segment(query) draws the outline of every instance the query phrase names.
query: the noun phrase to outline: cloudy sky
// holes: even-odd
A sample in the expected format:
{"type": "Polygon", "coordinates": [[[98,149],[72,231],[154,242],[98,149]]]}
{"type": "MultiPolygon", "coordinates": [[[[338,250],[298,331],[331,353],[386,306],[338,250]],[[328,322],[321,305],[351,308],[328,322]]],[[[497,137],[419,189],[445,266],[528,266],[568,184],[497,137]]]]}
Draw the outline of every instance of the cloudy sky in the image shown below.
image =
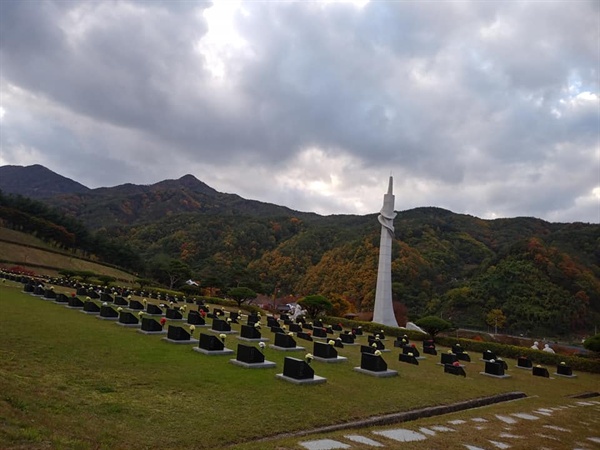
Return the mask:
{"type": "Polygon", "coordinates": [[[390,173],[394,176],[397,211],[420,206],[436,206],[484,218],[533,216],[552,221],[600,222],[600,3],[596,1],[295,1],[83,1],[1,0],[0,5],[0,165],[42,165],[93,188],[127,183],[148,184],[190,173],[219,191],[323,214],[376,212],[380,209],[390,173]]]}

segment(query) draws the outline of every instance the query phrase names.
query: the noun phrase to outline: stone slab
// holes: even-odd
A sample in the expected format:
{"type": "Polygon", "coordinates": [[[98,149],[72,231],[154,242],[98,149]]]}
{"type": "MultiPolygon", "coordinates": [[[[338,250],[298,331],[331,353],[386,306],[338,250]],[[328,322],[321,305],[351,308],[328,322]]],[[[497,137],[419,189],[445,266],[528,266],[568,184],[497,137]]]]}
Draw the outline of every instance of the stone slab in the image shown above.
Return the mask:
{"type": "Polygon", "coordinates": [[[305,349],[304,347],[298,346],[290,348],[286,347],[282,347],[274,345],[275,344],[271,344],[270,343],[269,348],[280,351],[285,351],[289,352],[298,351],[304,351],[305,349]]]}
{"type": "Polygon", "coordinates": [[[122,327],[129,328],[140,328],[141,326],[141,324],[140,323],[136,324],[129,324],[117,322],[115,324],[122,327]]]}
{"type": "Polygon", "coordinates": [[[117,321],[118,319],[118,317],[104,317],[99,315],[95,317],[100,320],[114,321],[117,321]]]}
{"type": "Polygon", "coordinates": [[[265,360],[264,362],[260,363],[252,363],[252,364],[237,360],[238,359],[230,359],[229,361],[231,364],[245,368],[251,369],[255,369],[270,368],[276,367],[276,363],[271,361],[265,360]]]}
{"type": "Polygon", "coordinates": [[[372,439],[359,435],[344,435],[344,438],[357,443],[366,445],[372,447],[384,447],[384,445],[372,439]]]}
{"type": "Polygon", "coordinates": [[[326,378],[315,375],[313,379],[296,379],[286,376],[282,374],[276,374],[276,378],[295,384],[303,385],[305,384],[309,385],[316,384],[321,384],[326,382],[326,378]]]}
{"type": "MultiPolygon", "coordinates": [[[[198,347],[194,347],[193,350],[200,353],[211,356],[215,356],[230,355],[234,354],[234,350],[225,348],[222,350],[208,350],[198,347]]],[[[198,342],[197,339],[196,342],[198,342]]]]}
{"type": "Polygon", "coordinates": [[[300,442],[299,445],[300,445],[308,450],[327,450],[346,449],[351,447],[350,445],[331,439],[322,439],[318,440],[300,442]]]}
{"type": "Polygon", "coordinates": [[[198,344],[199,340],[198,339],[194,339],[192,338],[188,340],[175,340],[165,337],[161,339],[163,340],[163,341],[174,344],[198,344]]]}
{"type": "Polygon", "coordinates": [[[79,311],[87,315],[95,315],[97,316],[101,313],[98,311],[85,311],[81,308],[80,307],[81,311],[79,311]]]}
{"type": "Polygon", "coordinates": [[[208,331],[215,334],[222,334],[229,335],[238,334],[238,331],[234,330],[226,331],[219,331],[211,328],[206,331],[208,331]]]}
{"type": "Polygon", "coordinates": [[[267,342],[271,339],[262,337],[260,338],[248,338],[240,336],[237,336],[237,339],[248,342],[267,342]]]}
{"type": "Polygon", "coordinates": [[[484,372],[478,372],[482,375],[488,376],[491,377],[500,379],[509,378],[512,376],[507,374],[503,375],[497,375],[491,374],[484,372]]]}
{"type": "MultiPolygon", "coordinates": [[[[64,306],[69,309],[73,309],[82,310],[83,308],[83,306],[70,306],[67,304],[64,306]]],[[[98,313],[99,315],[99,312],[98,313]]]]}
{"type": "Polygon", "coordinates": [[[167,330],[157,331],[148,331],[139,329],[137,332],[142,334],[149,335],[160,335],[167,334],[167,330]]]}
{"type": "Polygon", "coordinates": [[[386,378],[391,377],[398,376],[398,372],[397,371],[388,369],[388,370],[379,372],[367,370],[360,367],[354,367],[353,369],[354,371],[368,375],[379,378],[386,378]]]}
{"type": "Polygon", "coordinates": [[[532,371],[532,367],[526,367],[515,365],[514,367],[519,369],[526,370],[532,371]]]}
{"type": "Polygon", "coordinates": [[[347,361],[347,358],[342,356],[337,356],[337,358],[324,358],[315,356],[312,358],[316,361],[327,363],[341,363],[347,361]]]}
{"type": "Polygon", "coordinates": [[[566,375],[555,373],[553,373],[553,375],[564,378],[577,378],[577,375],[566,375]]]}
{"type": "Polygon", "coordinates": [[[386,437],[386,438],[401,442],[406,442],[421,441],[427,439],[425,435],[412,430],[404,429],[389,429],[391,430],[376,431],[372,432],[375,434],[386,437]]]}

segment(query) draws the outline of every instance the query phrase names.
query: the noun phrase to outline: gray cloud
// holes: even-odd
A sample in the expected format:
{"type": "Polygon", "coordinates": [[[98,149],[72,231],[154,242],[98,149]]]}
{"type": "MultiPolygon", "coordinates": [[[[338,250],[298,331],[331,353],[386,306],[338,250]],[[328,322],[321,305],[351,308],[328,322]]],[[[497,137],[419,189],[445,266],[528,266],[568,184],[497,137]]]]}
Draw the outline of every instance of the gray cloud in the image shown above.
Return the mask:
{"type": "Polygon", "coordinates": [[[301,209],[327,213],[363,213],[377,211],[389,172],[397,176],[398,209],[433,204],[484,217],[526,215],[564,221],[600,221],[599,100],[599,8],[597,2],[371,2],[361,8],[349,3],[291,2],[242,2],[226,23],[217,21],[226,3],[137,1],[107,2],[26,2],[7,0],[0,4],[0,48],[3,110],[0,163],[12,164],[40,163],[92,187],[130,182],[149,183],[190,172],[217,189],[301,209]]]}

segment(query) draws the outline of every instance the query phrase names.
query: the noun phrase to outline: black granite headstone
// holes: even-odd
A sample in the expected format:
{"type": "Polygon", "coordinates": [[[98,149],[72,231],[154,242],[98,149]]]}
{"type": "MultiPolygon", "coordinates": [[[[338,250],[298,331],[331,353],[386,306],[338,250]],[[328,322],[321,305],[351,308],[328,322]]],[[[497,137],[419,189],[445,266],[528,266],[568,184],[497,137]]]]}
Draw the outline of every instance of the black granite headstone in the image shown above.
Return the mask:
{"type": "Polygon", "coordinates": [[[148,303],[146,308],[146,312],[149,314],[156,315],[163,315],[163,310],[158,306],[154,304],[148,303]]]}
{"type": "Polygon", "coordinates": [[[114,304],[120,306],[127,306],[128,304],[127,300],[121,296],[116,296],[114,300],[114,304]]]}
{"type": "Polygon", "coordinates": [[[279,326],[271,326],[270,329],[271,332],[274,333],[283,333],[285,332],[284,329],[279,326]]]}
{"type": "Polygon", "coordinates": [[[283,375],[290,378],[302,380],[303,379],[314,379],[314,371],[310,365],[304,361],[296,358],[285,357],[284,362],[283,375]]]}
{"type": "Polygon", "coordinates": [[[573,369],[569,366],[561,364],[558,364],[556,368],[556,373],[559,375],[567,376],[571,376],[573,375],[572,370],[573,369]]]}
{"type": "Polygon", "coordinates": [[[23,291],[27,293],[33,293],[35,289],[35,287],[33,284],[29,283],[27,284],[25,284],[23,288],[23,291]]]}
{"type": "Polygon", "coordinates": [[[383,372],[387,370],[387,364],[379,354],[379,356],[372,353],[367,353],[363,352],[361,355],[361,363],[360,367],[363,369],[376,372],[383,372]]]}
{"type": "Polygon", "coordinates": [[[296,332],[294,333],[302,332],[302,328],[299,324],[293,323],[289,325],[289,328],[290,332],[296,332]]]}
{"type": "Polygon", "coordinates": [[[243,325],[242,323],[240,332],[240,336],[247,339],[260,339],[261,337],[261,333],[259,329],[253,325],[243,325]]]}
{"type": "Polygon", "coordinates": [[[92,299],[98,299],[100,298],[100,294],[99,294],[94,290],[89,290],[88,292],[88,296],[92,299]]]}
{"type": "Polygon", "coordinates": [[[178,326],[170,325],[169,325],[168,329],[167,338],[171,340],[182,341],[190,340],[190,334],[183,328],[178,326]]]}
{"type": "Polygon", "coordinates": [[[144,307],[142,303],[136,300],[131,300],[129,303],[129,307],[130,309],[139,311],[144,309],[144,307]]]}
{"type": "Polygon", "coordinates": [[[219,331],[226,332],[231,331],[231,328],[230,324],[223,320],[222,320],[215,318],[214,320],[213,318],[211,329],[215,331],[219,331]]]}
{"type": "Polygon", "coordinates": [[[276,346],[286,348],[294,348],[296,347],[296,343],[292,336],[291,336],[287,334],[280,333],[276,333],[275,335],[274,344],[276,346]]]}
{"type": "Polygon", "coordinates": [[[405,354],[412,353],[415,358],[419,358],[420,356],[420,354],[417,348],[410,345],[409,345],[402,347],[402,353],[405,354]]]}
{"type": "Polygon", "coordinates": [[[251,326],[258,322],[260,322],[260,318],[256,315],[249,315],[247,321],[247,325],[251,326]]]}
{"type": "Polygon", "coordinates": [[[496,354],[489,350],[487,350],[483,352],[482,359],[485,361],[495,360],[497,359],[496,354]]]}
{"type": "Polygon", "coordinates": [[[423,349],[423,353],[432,355],[437,356],[437,351],[435,347],[424,347],[423,349]]]}
{"type": "Polygon", "coordinates": [[[463,367],[450,364],[445,364],[444,367],[444,372],[465,377],[466,377],[466,373],[463,367]]]}
{"type": "Polygon", "coordinates": [[[83,310],[86,312],[100,312],[100,307],[94,302],[90,300],[91,301],[86,301],[83,306],[83,310]]]}
{"type": "Polygon", "coordinates": [[[464,352],[464,348],[459,344],[454,344],[452,347],[452,352],[456,354],[462,353],[464,352]]]}
{"type": "Polygon", "coordinates": [[[134,313],[127,311],[121,311],[119,315],[119,319],[118,322],[120,323],[132,325],[134,324],[138,324],[139,322],[138,318],[136,317],[134,313]]]}
{"type": "Polygon", "coordinates": [[[503,376],[504,374],[504,366],[500,362],[496,362],[486,361],[485,364],[485,373],[497,376],[503,376]]]}
{"type": "Polygon", "coordinates": [[[82,287],[78,287],[76,291],[76,295],[84,296],[88,296],[88,290],[86,288],[82,287]]]}
{"type": "Polygon", "coordinates": [[[355,339],[354,335],[350,333],[343,333],[339,335],[339,336],[343,344],[353,344],[355,339]]]}
{"type": "Polygon", "coordinates": [[[522,356],[517,359],[517,366],[519,367],[526,368],[528,369],[533,367],[532,361],[526,356],[522,356]]]}
{"type": "Polygon", "coordinates": [[[323,328],[317,327],[313,327],[313,333],[312,333],[314,337],[326,338],[327,337],[327,333],[325,329],[323,328]]]}
{"type": "Polygon", "coordinates": [[[179,310],[174,308],[167,308],[166,311],[166,318],[170,319],[179,320],[183,319],[183,316],[179,310]]]}
{"type": "Polygon", "coordinates": [[[45,289],[44,296],[44,298],[49,299],[54,299],[56,298],[56,294],[53,289],[45,289]]]}
{"type": "Polygon", "coordinates": [[[548,378],[550,377],[549,373],[547,369],[543,367],[538,367],[536,366],[532,368],[532,375],[534,376],[538,376],[548,378]]]}
{"type": "Polygon", "coordinates": [[[311,330],[313,329],[313,325],[308,323],[302,323],[302,328],[305,329],[311,330]]]}
{"type": "Polygon", "coordinates": [[[263,353],[254,346],[249,346],[241,344],[238,344],[237,351],[236,359],[243,362],[250,364],[263,363],[265,359],[263,353]]]}
{"type": "Polygon", "coordinates": [[[108,318],[118,317],[118,312],[111,307],[107,305],[102,305],[100,309],[100,316],[103,317],[110,317],[108,318]]]}
{"type": "Polygon", "coordinates": [[[309,341],[313,341],[312,336],[310,333],[308,333],[300,331],[296,333],[296,336],[301,339],[309,341]]]}
{"type": "Polygon", "coordinates": [[[206,323],[204,319],[200,314],[198,311],[191,310],[188,314],[187,322],[188,324],[199,325],[205,325],[206,323]]]}
{"type": "Polygon", "coordinates": [[[337,350],[334,347],[334,346],[327,343],[318,342],[314,342],[313,351],[314,356],[329,359],[336,359],[338,356],[337,350]]]}
{"type": "Polygon", "coordinates": [[[267,316],[267,326],[270,327],[280,327],[280,324],[278,320],[271,316],[267,316]]]}
{"type": "Polygon", "coordinates": [[[143,317],[142,320],[141,325],[141,329],[144,331],[155,332],[159,332],[163,330],[163,328],[161,324],[157,321],[151,318],[145,317],[143,317]]]}
{"type": "Polygon", "coordinates": [[[451,364],[457,361],[458,361],[457,355],[456,355],[452,353],[442,353],[441,356],[441,364],[451,364]]]}
{"type": "Polygon", "coordinates": [[[338,323],[339,324],[334,324],[331,326],[332,330],[337,331],[339,332],[343,330],[343,329],[342,325],[338,323]]]}
{"type": "Polygon", "coordinates": [[[110,295],[107,293],[102,292],[104,293],[100,294],[100,301],[103,302],[112,303],[114,302],[114,298],[110,295]]]}
{"type": "Polygon", "coordinates": [[[80,299],[77,297],[71,297],[68,299],[68,303],[69,307],[76,308],[83,308],[84,306],[84,302],[80,299]]]}
{"type": "Polygon", "coordinates": [[[415,356],[403,353],[399,354],[399,361],[402,362],[408,363],[410,364],[419,365],[419,363],[415,356]]]}
{"type": "Polygon", "coordinates": [[[217,336],[201,333],[199,339],[199,348],[209,351],[219,351],[224,350],[224,344],[217,336]]]}
{"type": "Polygon", "coordinates": [[[378,350],[384,350],[385,348],[385,346],[382,341],[375,338],[371,336],[368,337],[368,342],[370,346],[373,346],[374,343],[376,348],[378,350]]]}
{"type": "Polygon", "coordinates": [[[376,348],[369,346],[361,345],[360,349],[361,353],[374,353],[376,350],[376,348]]]}

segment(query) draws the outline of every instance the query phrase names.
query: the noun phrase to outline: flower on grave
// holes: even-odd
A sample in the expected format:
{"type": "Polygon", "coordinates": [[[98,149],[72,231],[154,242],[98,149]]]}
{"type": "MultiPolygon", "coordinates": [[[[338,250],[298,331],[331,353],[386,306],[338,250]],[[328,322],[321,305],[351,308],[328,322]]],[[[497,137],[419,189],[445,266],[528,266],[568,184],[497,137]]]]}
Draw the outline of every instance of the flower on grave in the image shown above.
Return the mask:
{"type": "Polygon", "coordinates": [[[412,357],[415,355],[411,352],[410,351],[407,355],[411,357],[412,357]]]}
{"type": "Polygon", "coordinates": [[[452,364],[452,366],[456,367],[460,367],[460,363],[458,361],[454,361],[452,364]]]}
{"type": "Polygon", "coordinates": [[[567,363],[563,361],[561,362],[560,363],[561,366],[565,366],[566,364],[567,363]]]}
{"type": "Polygon", "coordinates": [[[138,315],[140,318],[145,314],[144,311],[140,311],[139,310],[138,315]]]}
{"type": "Polygon", "coordinates": [[[232,319],[231,318],[227,318],[227,323],[231,323],[232,321],[232,319]]]}
{"type": "Polygon", "coordinates": [[[490,361],[491,363],[495,363],[496,362],[495,359],[491,359],[490,361]]]}
{"type": "Polygon", "coordinates": [[[196,326],[192,324],[189,328],[190,328],[190,332],[192,333],[194,332],[196,327],[194,327],[196,326]]]}
{"type": "Polygon", "coordinates": [[[219,337],[221,340],[225,340],[226,338],[226,334],[222,333],[219,335],[219,337]]]}
{"type": "Polygon", "coordinates": [[[329,340],[328,343],[330,345],[335,345],[335,341],[333,340],[329,340]]]}
{"type": "Polygon", "coordinates": [[[536,368],[542,368],[542,366],[540,365],[536,365],[536,368]]]}
{"type": "Polygon", "coordinates": [[[174,302],[172,301],[169,302],[170,306],[173,306],[174,302]]]}
{"type": "Polygon", "coordinates": [[[107,302],[103,302],[102,305],[103,306],[108,306],[108,303],[107,302]]]}
{"type": "Polygon", "coordinates": [[[447,351],[448,354],[452,354],[452,351],[450,350],[447,351]]]}
{"type": "Polygon", "coordinates": [[[86,298],[86,301],[91,301],[91,299],[88,295],[86,298]]]}
{"type": "Polygon", "coordinates": [[[382,354],[380,350],[376,350],[374,353],[375,356],[381,356],[381,354],[382,354]]]}
{"type": "Polygon", "coordinates": [[[145,306],[147,304],[147,300],[144,298],[143,300],[142,298],[142,302],[145,306]]]}
{"type": "Polygon", "coordinates": [[[132,296],[130,295],[128,295],[127,299],[130,300],[131,300],[132,296]]]}
{"type": "Polygon", "coordinates": [[[358,329],[362,329],[362,326],[358,326],[358,329]]]}
{"type": "Polygon", "coordinates": [[[242,315],[242,311],[240,310],[238,310],[238,315],[242,316],[240,315],[242,315]]]}
{"type": "Polygon", "coordinates": [[[310,324],[312,327],[313,323],[314,322],[309,322],[309,326],[310,324]]]}
{"type": "Polygon", "coordinates": [[[258,329],[262,328],[261,327],[260,323],[259,322],[255,322],[257,323],[254,323],[254,327],[258,329]]]}
{"type": "Polygon", "coordinates": [[[164,325],[167,321],[167,319],[163,317],[164,318],[161,318],[159,322],[162,325],[160,326],[164,326],[164,325]]]}
{"type": "Polygon", "coordinates": [[[182,306],[181,308],[180,306],[179,311],[183,313],[185,310],[182,306]]]}
{"type": "Polygon", "coordinates": [[[118,307],[117,310],[118,312],[122,312],[123,310],[123,308],[122,307],[118,307]]]}
{"type": "Polygon", "coordinates": [[[267,346],[266,345],[262,340],[261,342],[258,343],[260,344],[258,344],[261,349],[263,349],[267,346]]]}
{"type": "Polygon", "coordinates": [[[286,325],[282,325],[282,327],[280,327],[284,330],[285,330],[287,329],[286,325]]]}
{"type": "Polygon", "coordinates": [[[374,342],[370,345],[374,348],[377,348],[377,344],[374,342]]]}
{"type": "Polygon", "coordinates": [[[292,336],[293,337],[294,336],[293,332],[289,332],[288,335],[288,336],[292,336]]]}
{"type": "Polygon", "coordinates": [[[384,330],[382,328],[380,331],[381,334],[384,334],[384,330]]]}
{"type": "Polygon", "coordinates": [[[314,357],[313,356],[311,353],[307,353],[305,356],[305,362],[309,364],[311,363],[314,357]]]}

